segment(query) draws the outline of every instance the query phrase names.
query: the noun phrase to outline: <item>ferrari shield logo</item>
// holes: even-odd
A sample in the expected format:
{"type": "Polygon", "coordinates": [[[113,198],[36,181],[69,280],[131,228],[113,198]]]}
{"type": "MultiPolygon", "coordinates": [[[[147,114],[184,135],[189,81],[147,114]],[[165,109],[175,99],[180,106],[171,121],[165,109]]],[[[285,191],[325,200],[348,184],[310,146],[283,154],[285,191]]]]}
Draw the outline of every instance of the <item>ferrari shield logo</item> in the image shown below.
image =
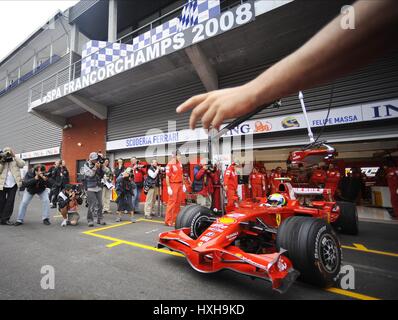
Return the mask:
{"type": "Polygon", "coordinates": [[[281,220],[281,215],[280,214],[276,214],[276,221],[278,228],[280,226],[281,220]]]}

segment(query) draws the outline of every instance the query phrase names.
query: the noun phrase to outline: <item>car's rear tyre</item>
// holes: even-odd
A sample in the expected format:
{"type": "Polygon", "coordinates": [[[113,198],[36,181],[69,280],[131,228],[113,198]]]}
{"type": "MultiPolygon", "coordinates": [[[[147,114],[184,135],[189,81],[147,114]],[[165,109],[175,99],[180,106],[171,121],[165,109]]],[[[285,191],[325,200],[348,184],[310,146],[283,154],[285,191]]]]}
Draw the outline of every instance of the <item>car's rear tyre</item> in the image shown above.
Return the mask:
{"type": "Polygon", "coordinates": [[[354,235],[358,235],[359,230],[358,223],[359,225],[358,218],[357,209],[355,203],[339,201],[336,202],[340,209],[340,213],[339,217],[332,225],[340,232],[344,234],[354,235]]]}
{"type": "Polygon", "coordinates": [[[305,282],[321,287],[327,287],[332,286],[340,271],[342,257],[340,243],[332,227],[328,223],[323,220],[310,217],[294,216],[284,220],[277,232],[276,246],[278,251],[282,248],[288,251],[286,254],[293,264],[293,267],[300,272],[300,279],[305,282]]]}
{"type": "Polygon", "coordinates": [[[176,221],[175,228],[176,229],[186,228],[190,228],[190,235],[193,239],[197,239],[212,223],[211,217],[212,218],[214,217],[213,212],[209,209],[205,207],[196,204],[194,205],[186,206],[179,214],[176,221]]]}

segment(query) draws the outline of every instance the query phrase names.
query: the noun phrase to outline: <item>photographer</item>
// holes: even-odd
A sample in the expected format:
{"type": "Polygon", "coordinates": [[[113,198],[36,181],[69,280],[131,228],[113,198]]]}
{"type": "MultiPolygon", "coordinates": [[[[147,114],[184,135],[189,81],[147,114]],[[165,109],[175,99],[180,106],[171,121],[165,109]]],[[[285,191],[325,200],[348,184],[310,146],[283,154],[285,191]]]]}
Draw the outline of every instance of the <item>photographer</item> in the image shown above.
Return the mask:
{"type": "Polygon", "coordinates": [[[113,174],[111,168],[109,167],[109,163],[110,163],[108,158],[107,157],[104,161],[103,170],[104,170],[104,174],[102,182],[103,182],[102,194],[103,210],[103,214],[111,212],[110,207],[110,200],[113,187],[113,174]]]}
{"type": "Polygon", "coordinates": [[[197,165],[194,169],[194,173],[193,192],[197,193],[197,204],[206,207],[210,209],[212,204],[212,196],[213,191],[212,174],[214,170],[211,166],[202,163],[201,165],[197,165]]]}
{"type": "Polygon", "coordinates": [[[139,159],[138,161],[136,157],[132,157],[131,160],[131,167],[133,171],[134,177],[134,181],[136,186],[134,191],[133,204],[133,211],[137,213],[138,213],[139,207],[139,203],[141,194],[143,187],[144,178],[145,172],[145,166],[140,164],[139,159]]]}
{"type": "Polygon", "coordinates": [[[12,215],[14,209],[14,205],[16,193],[18,189],[22,186],[22,182],[20,170],[24,167],[25,164],[23,160],[15,156],[14,151],[7,147],[0,154],[0,225],[14,225],[9,220],[12,215]]]}
{"type": "Polygon", "coordinates": [[[20,204],[18,216],[16,221],[15,226],[19,226],[23,224],[26,213],[27,208],[36,193],[40,198],[42,202],[43,207],[42,216],[43,224],[50,225],[49,217],[50,205],[47,188],[49,187],[49,183],[48,174],[46,174],[44,165],[39,164],[27,173],[24,179],[23,183],[23,187],[25,187],[25,192],[24,190],[22,201],[20,204]]]}
{"type": "Polygon", "coordinates": [[[69,184],[69,173],[66,167],[65,162],[64,160],[59,160],[51,171],[51,175],[52,189],[51,187],[52,199],[49,200],[53,203],[52,204],[51,208],[56,208],[56,205],[59,192],[63,189],[64,189],[67,184],[69,184]]]}
{"type": "Polygon", "coordinates": [[[76,186],[68,184],[58,195],[58,208],[63,218],[61,225],[62,227],[66,227],[68,225],[76,226],[80,218],[78,211],[78,206],[82,204],[83,200],[81,197],[81,190],[76,186]]]}
{"type": "Polygon", "coordinates": [[[104,175],[103,166],[103,158],[101,154],[96,152],[92,152],[89,156],[89,160],[84,164],[83,169],[84,174],[86,182],[88,207],[87,218],[88,226],[93,228],[94,224],[94,217],[97,216],[97,223],[101,225],[107,225],[103,220],[102,206],[102,185],[101,181],[104,175]]]}
{"type": "Polygon", "coordinates": [[[152,212],[157,196],[159,196],[160,179],[160,175],[163,170],[161,166],[160,167],[155,159],[153,159],[151,165],[148,170],[148,175],[144,182],[144,192],[146,192],[146,200],[144,210],[145,218],[152,219],[152,212]]]}
{"type": "Polygon", "coordinates": [[[118,163],[115,169],[114,170],[114,176],[116,180],[120,175],[122,173],[125,171],[124,162],[125,161],[121,158],[120,157],[117,161],[118,163]]]}
{"type": "Polygon", "coordinates": [[[133,202],[133,197],[136,186],[134,182],[134,177],[133,173],[132,168],[127,168],[124,172],[120,174],[116,181],[116,191],[118,196],[117,201],[118,206],[117,210],[117,214],[116,223],[121,221],[122,214],[126,211],[130,214],[132,223],[135,223],[136,221],[134,217],[133,202]]]}

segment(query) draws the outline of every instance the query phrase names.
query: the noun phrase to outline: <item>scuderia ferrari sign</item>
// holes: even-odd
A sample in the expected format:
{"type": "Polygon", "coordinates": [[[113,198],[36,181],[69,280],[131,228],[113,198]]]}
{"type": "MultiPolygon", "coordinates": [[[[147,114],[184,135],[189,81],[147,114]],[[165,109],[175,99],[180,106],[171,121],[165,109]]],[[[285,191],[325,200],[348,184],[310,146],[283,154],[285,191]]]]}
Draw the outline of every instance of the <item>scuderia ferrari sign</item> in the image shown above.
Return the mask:
{"type": "Polygon", "coordinates": [[[136,67],[174,52],[180,50],[241,26],[255,20],[255,11],[254,2],[249,1],[221,14],[220,16],[207,20],[203,24],[199,24],[137,51],[126,57],[113,62],[86,75],[76,79],[48,92],[40,99],[31,103],[31,108],[44,103],[47,103],[109,78],[118,74],[136,67]]]}

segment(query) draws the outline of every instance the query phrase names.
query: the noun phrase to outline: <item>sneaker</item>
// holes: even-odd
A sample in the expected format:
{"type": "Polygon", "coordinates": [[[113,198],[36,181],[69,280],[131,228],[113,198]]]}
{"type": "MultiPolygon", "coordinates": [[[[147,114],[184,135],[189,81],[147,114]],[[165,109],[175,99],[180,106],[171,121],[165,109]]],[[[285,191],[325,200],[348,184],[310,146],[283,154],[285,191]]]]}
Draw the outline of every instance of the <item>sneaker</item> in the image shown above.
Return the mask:
{"type": "Polygon", "coordinates": [[[106,222],[102,220],[99,220],[98,219],[97,224],[102,225],[106,225],[106,222]]]}
{"type": "Polygon", "coordinates": [[[117,223],[121,222],[121,218],[119,217],[118,216],[115,220],[116,224],[117,223]]]}
{"type": "Polygon", "coordinates": [[[1,222],[1,225],[13,226],[15,224],[13,223],[8,220],[9,221],[5,221],[1,222]]]}
{"type": "Polygon", "coordinates": [[[50,221],[48,220],[50,219],[44,219],[43,222],[43,224],[49,226],[47,225],[51,225],[50,221]]]}
{"type": "Polygon", "coordinates": [[[52,209],[56,208],[57,206],[53,204],[51,204],[50,207],[52,209]]]}
{"type": "Polygon", "coordinates": [[[68,221],[67,220],[63,220],[62,224],[61,222],[61,227],[66,227],[68,225],[68,221]]]}
{"type": "Polygon", "coordinates": [[[151,220],[154,218],[150,215],[145,215],[145,219],[151,220]]]}
{"type": "Polygon", "coordinates": [[[94,222],[90,221],[89,223],[88,221],[88,227],[94,227],[94,222]]]}
{"type": "Polygon", "coordinates": [[[137,219],[136,221],[136,218],[132,217],[131,219],[131,223],[136,223],[137,219]]]}
{"type": "Polygon", "coordinates": [[[23,225],[23,222],[21,221],[16,221],[14,224],[14,226],[18,226],[23,225]]]}

